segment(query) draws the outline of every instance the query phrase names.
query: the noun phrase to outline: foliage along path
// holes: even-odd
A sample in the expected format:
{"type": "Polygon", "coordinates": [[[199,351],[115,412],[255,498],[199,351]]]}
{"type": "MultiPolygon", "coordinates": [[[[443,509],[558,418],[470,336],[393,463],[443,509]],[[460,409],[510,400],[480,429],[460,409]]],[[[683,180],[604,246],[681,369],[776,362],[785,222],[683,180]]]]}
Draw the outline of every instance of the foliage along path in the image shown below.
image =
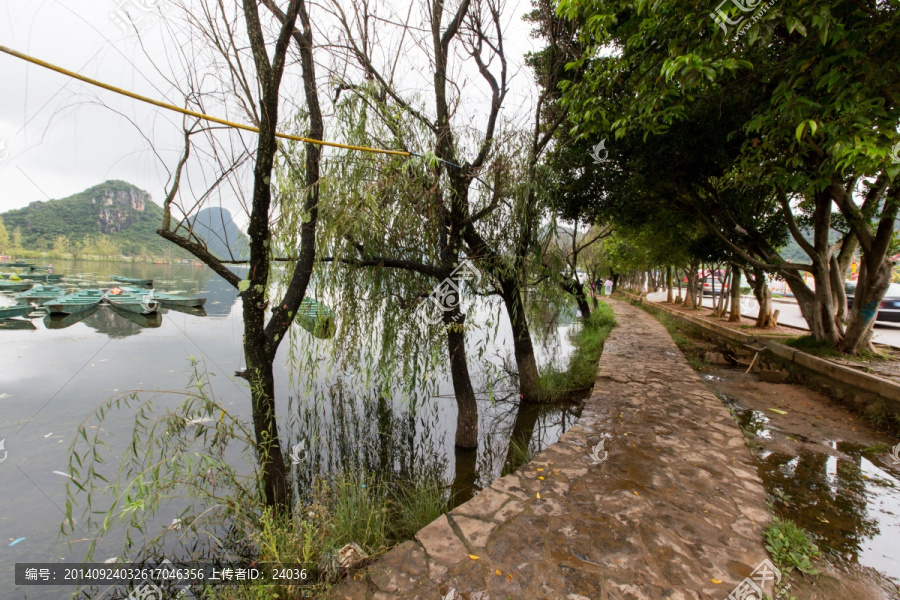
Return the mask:
{"type": "Polygon", "coordinates": [[[602,600],[701,599],[722,600],[767,557],[763,544],[763,531],[769,520],[764,494],[742,434],[725,407],[703,384],[660,323],[645,312],[619,301],[610,301],[619,324],[607,339],[594,389],[576,426],[514,474],[502,477],[471,500],[422,529],[414,539],[395,548],[370,567],[363,577],[342,583],[331,590],[329,599],[351,600],[401,598],[602,600]]]}

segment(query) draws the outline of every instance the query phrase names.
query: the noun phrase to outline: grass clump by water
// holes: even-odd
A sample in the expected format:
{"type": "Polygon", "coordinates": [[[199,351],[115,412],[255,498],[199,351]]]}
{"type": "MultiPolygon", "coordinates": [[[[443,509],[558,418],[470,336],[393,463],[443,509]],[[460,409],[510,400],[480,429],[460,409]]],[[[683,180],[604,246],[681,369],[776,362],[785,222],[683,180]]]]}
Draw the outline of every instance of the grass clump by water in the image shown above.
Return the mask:
{"type": "Polygon", "coordinates": [[[540,379],[541,388],[546,401],[559,401],[568,399],[575,393],[592,387],[596,377],[597,364],[601,356],[605,340],[616,323],[612,308],[606,302],[600,302],[588,319],[582,321],[582,326],[572,337],[574,349],[566,369],[561,369],[555,362],[541,368],[540,379]]]}
{"type": "Polygon", "coordinates": [[[798,526],[791,520],[776,517],[764,533],[766,540],[766,548],[770,553],[776,566],[784,573],[790,573],[794,568],[805,574],[813,575],[819,573],[810,562],[821,555],[818,548],[810,539],[810,534],[798,526]]]}
{"type": "Polygon", "coordinates": [[[306,570],[308,578],[303,586],[253,584],[240,587],[207,589],[201,597],[205,600],[266,600],[321,597],[346,571],[340,562],[340,550],[353,543],[369,557],[360,561],[361,555],[352,550],[353,561],[360,568],[395,545],[412,538],[416,532],[447,511],[450,504],[446,488],[436,473],[422,474],[417,478],[381,480],[369,474],[345,473],[340,475],[319,480],[309,500],[296,508],[293,519],[280,518],[267,511],[260,517],[250,540],[257,553],[254,559],[260,563],[274,563],[306,570]]]}

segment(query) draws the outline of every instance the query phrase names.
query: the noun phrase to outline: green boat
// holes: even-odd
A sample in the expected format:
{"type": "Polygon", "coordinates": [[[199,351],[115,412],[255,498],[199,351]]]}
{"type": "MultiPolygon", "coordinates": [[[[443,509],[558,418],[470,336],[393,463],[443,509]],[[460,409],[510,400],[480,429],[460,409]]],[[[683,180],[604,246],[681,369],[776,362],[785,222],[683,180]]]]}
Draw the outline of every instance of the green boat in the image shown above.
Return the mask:
{"type": "Polygon", "coordinates": [[[153,297],[153,292],[138,293],[123,290],[121,294],[113,294],[108,291],[104,296],[107,303],[114,307],[124,311],[147,315],[156,313],[160,304],[153,297]]]}
{"type": "Polygon", "coordinates": [[[137,286],[148,287],[152,287],[153,281],[152,279],[141,279],[133,278],[122,276],[112,276],[111,280],[121,283],[137,286]]]}
{"type": "MultiPolygon", "coordinates": [[[[207,298],[196,296],[186,296],[178,294],[172,294],[151,290],[152,299],[158,302],[165,307],[188,308],[200,308],[204,306],[207,298]]],[[[136,288],[122,286],[123,291],[145,295],[147,291],[136,288]]]]}
{"type": "Polygon", "coordinates": [[[22,261],[15,261],[17,262],[1,263],[5,266],[11,267],[20,268],[34,267],[35,265],[31,263],[27,263],[22,261]]]}
{"type": "Polygon", "coordinates": [[[19,278],[24,280],[41,281],[57,281],[61,280],[65,276],[62,274],[56,274],[46,273],[42,274],[38,273],[26,273],[24,274],[18,274],[19,278]]]}
{"type": "Polygon", "coordinates": [[[335,332],[335,314],[329,307],[310,298],[306,298],[302,301],[296,317],[302,327],[318,338],[325,339],[333,337],[335,332]]]}
{"type": "Polygon", "coordinates": [[[10,307],[0,308],[0,321],[17,317],[25,316],[32,312],[34,308],[30,306],[19,306],[17,307],[10,307]]]}
{"type": "Polygon", "coordinates": [[[42,306],[47,307],[51,314],[75,314],[87,311],[99,306],[105,296],[101,290],[81,290],[46,302],[42,306]]]}
{"type": "Polygon", "coordinates": [[[9,292],[21,292],[27,290],[33,286],[34,282],[22,281],[12,281],[0,280],[0,292],[6,291],[9,292]]]}
{"type": "Polygon", "coordinates": [[[59,286],[45,285],[38,285],[29,290],[16,295],[17,302],[26,303],[36,302],[40,304],[60,297],[66,294],[65,290],[59,286]]]}

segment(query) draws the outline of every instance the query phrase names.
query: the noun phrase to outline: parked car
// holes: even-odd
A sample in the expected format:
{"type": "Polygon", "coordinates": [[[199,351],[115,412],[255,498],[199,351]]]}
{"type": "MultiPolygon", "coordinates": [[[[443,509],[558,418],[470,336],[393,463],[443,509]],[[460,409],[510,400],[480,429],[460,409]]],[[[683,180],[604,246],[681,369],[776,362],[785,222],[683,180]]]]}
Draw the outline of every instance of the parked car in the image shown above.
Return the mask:
{"type": "MultiPolygon", "coordinates": [[[[713,295],[713,288],[712,277],[707,277],[703,282],[702,287],[703,291],[703,295],[713,295]]],[[[716,277],[715,286],[715,291],[717,295],[723,292],[723,291],[727,293],[729,287],[728,283],[722,284],[716,277]]]]}
{"type": "MultiPolygon", "coordinates": [[[[879,306],[876,316],[876,322],[891,322],[895,323],[900,322],[900,283],[891,283],[879,306]]],[[[852,306],[857,283],[853,282],[846,282],[845,287],[849,310],[852,306]]]]}

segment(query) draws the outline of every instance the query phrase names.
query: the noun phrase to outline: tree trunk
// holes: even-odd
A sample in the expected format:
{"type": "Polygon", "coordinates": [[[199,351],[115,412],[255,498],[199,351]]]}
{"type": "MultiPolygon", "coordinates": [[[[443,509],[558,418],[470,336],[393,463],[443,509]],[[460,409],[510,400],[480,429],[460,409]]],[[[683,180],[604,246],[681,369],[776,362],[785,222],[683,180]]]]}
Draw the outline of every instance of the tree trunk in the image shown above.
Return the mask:
{"type": "Polygon", "coordinates": [[[519,378],[519,389],[522,400],[529,402],[537,402],[542,400],[540,384],[532,340],[522,297],[518,284],[514,279],[501,279],[500,284],[502,291],[502,296],[511,325],[513,337],[514,352],[519,378]]]}
{"type": "Polygon", "coordinates": [[[678,273],[678,269],[675,269],[678,282],[678,293],[674,303],[683,303],[682,292],[682,282],[683,276],[678,273]]]}
{"type": "Polygon", "coordinates": [[[845,335],[838,349],[843,352],[855,355],[870,345],[875,321],[879,306],[891,282],[892,272],[892,264],[887,260],[883,261],[873,269],[869,269],[865,255],[860,264],[860,271],[849,320],[845,335]]]}
{"type": "Polygon", "coordinates": [[[444,324],[448,326],[447,331],[447,338],[452,380],[458,409],[455,445],[462,448],[478,448],[478,412],[476,399],[468,368],[465,344],[465,335],[463,326],[465,318],[458,306],[452,310],[444,313],[444,324]]]}
{"type": "Polygon", "coordinates": [[[736,266],[732,266],[731,299],[731,309],[729,318],[729,322],[741,322],[741,309],[740,302],[741,274],[740,269],[736,266]]]}
{"type": "Polygon", "coordinates": [[[666,276],[667,298],[666,303],[673,303],[673,282],[672,267],[667,265],[666,270],[666,276]]]}
{"type": "Polygon", "coordinates": [[[291,515],[291,492],[285,463],[280,444],[276,417],[273,366],[273,360],[265,353],[266,339],[264,331],[264,310],[261,306],[263,293],[248,289],[243,295],[243,314],[245,326],[244,341],[244,350],[246,365],[246,373],[251,393],[252,411],[257,455],[262,473],[261,481],[265,505],[273,509],[278,514],[291,515]]]}
{"type": "Polygon", "coordinates": [[[612,273],[611,278],[613,283],[611,291],[611,294],[616,292],[618,288],[619,276],[620,275],[616,273],[612,273]]]}

